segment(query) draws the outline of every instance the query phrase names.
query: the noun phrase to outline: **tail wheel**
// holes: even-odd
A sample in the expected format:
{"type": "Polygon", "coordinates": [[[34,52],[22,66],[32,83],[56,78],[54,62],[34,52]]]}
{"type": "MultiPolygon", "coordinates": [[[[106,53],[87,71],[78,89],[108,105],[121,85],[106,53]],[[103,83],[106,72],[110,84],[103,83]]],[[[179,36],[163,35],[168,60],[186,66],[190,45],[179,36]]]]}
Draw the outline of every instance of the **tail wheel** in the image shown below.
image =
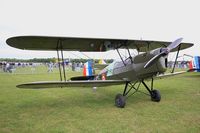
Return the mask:
{"type": "Polygon", "coordinates": [[[157,102],[159,102],[161,100],[161,96],[159,91],[157,90],[152,90],[151,93],[151,100],[157,102]]]}
{"type": "Polygon", "coordinates": [[[125,96],[124,96],[121,94],[117,94],[115,98],[115,105],[120,108],[124,108],[126,103],[126,101],[125,96]]]}

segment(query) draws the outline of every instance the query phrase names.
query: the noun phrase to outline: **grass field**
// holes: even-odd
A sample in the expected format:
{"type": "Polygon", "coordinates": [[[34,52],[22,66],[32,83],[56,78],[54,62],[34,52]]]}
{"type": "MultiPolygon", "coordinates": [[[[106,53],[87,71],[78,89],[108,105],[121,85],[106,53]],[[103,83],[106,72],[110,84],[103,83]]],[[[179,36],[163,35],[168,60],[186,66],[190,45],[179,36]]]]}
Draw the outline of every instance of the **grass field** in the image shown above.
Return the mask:
{"type": "MultiPolygon", "coordinates": [[[[102,133],[106,132],[111,133],[126,133],[130,132],[143,133],[200,133],[200,73],[189,73],[155,81],[155,88],[161,91],[162,98],[161,102],[157,103],[151,101],[149,96],[139,93],[129,98],[124,109],[116,108],[114,105],[114,99],[116,94],[123,91],[124,86],[115,86],[102,88],[98,88],[96,92],[93,92],[91,88],[61,88],[37,90],[25,89],[19,89],[15,87],[17,84],[22,83],[40,80],[57,80],[59,76],[57,72],[49,74],[47,73],[45,68],[41,68],[34,73],[36,74],[27,74],[22,72],[31,68],[21,68],[21,70],[16,70],[16,74],[0,73],[0,133],[40,133],[40,132],[44,133],[89,132],[95,133],[97,132],[102,133]]],[[[82,74],[77,72],[69,72],[67,76],[72,76],[82,74]]],[[[144,88],[141,89],[145,91],[144,88]]]]}

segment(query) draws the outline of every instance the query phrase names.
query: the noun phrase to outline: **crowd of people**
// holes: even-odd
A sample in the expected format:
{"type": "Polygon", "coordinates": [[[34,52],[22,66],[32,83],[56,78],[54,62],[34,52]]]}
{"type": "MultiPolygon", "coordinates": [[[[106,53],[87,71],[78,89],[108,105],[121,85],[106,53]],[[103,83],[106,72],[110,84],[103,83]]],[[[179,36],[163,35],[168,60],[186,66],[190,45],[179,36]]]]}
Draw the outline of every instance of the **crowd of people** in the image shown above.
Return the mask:
{"type": "MultiPolygon", "coordinates": [[[[179,61],[177,62],[176,63],[175,67],[178,68],[189,68],[189,61],[179,61]]],[[[168,68],[173,68],[174,66],[174,64],[175,62],[171,61],[169,61],[168,64],[168,68]]]]}
{"type": "Polygon", "coordinates": [[[63,64],[64,66],[67,70],[71,68],[72,71],[81,71],[83,69],[84,63],[80,62],[66,62],[62,63],[64,62],[54,63],[50,62],[45,64],[47,67],[47,72],[49,73],[53,72],[54,68],[58,68],[60,64],[61,67],[63,67],[63,64]]]}
{"type": "MultiPolygon", "coordinates": [[[[0,62],[0,69],[2,72],[9,73],[13,73],[15,72],[17,68],[21,67],[24,68],[22,67],[27,67],[27,66],[31,67],[31,71],[34,72],[36,68],[36,66],[41,65],[45,65],[47,68],[47,72],[49,73],[54,72],[52,71],[56,68],[59,68],[59,64],[62,68],[64,64],[65,69],[67,70],[71,69],[73,71],[82,71],[83,67],[84,67],[84,63],[82,62],[63,62],[65,63],[61,62],[53,63],[52,62],[46,63],[26,63],[16,62],[18,63],[14,62],[0,62]]],[[[180,61],[176,63],[176,68],[188,68],[189,66],[189,65],[187,61],[184,61],[180,62],[180,61]]],[[[174,63],[175,62],[168,62],[168,67],[171,68],[173,67],[174,63]]]]}
{"type": "Polygon", "coordinates": [[[2,72],[7,72],[12,73],[15,69],[15,63],[1,62],[0,63],[0,68],[4,71],[2,72]]]}
{"type": "Polygon", "coordinates": [[[54,69],[58,69],[60,64],[61,67],[63,67],[63,64],[66,70],[72,69],[70,70],[75,71],[82,71],[84,64],[85,63],[79,62],[66,62],[62,63],[64,62],[55,63],[51,62],[47,63],[24,63],[8,62],[0,62],[0,71],[7,73],[13,73],[17,70],[15,69],[28,67],[32,68],[30,69],[32,73],[36,70],[36,66],[42,66],[42,65],[46,67],[48,73],[52,73],[54,69]]]}
{"type": "Polygon", "coordinates": [[[8,73],[14,73],[15,72],[17,68],[21,67],[25,68],[24,67],[30,66],[34,68],[35,64],[33,63],[24,63],[16,62],[18,63],[14,62],[0,62],[0,68],[3,72],[8,73]]]}

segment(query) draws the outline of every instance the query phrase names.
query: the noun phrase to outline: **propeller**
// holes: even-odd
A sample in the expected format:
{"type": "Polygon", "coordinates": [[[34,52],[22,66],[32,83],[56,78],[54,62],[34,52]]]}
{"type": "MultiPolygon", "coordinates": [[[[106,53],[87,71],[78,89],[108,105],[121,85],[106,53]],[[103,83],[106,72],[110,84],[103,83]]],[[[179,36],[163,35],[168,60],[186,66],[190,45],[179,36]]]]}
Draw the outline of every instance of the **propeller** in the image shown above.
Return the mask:
{"type": "Polygon", "coordinates": [[[184,38],[180,38],[171,43],[168,47],[164,48],[161,48],[161,50],[160,54],[156,55],[150,60],[145,64],[144,68],[147,68],[151,66],[156,62],[157,62],[160,57],[168,55],[170,51],[171,51],[180,45],[180,44],[183,39],[184,38]]]}

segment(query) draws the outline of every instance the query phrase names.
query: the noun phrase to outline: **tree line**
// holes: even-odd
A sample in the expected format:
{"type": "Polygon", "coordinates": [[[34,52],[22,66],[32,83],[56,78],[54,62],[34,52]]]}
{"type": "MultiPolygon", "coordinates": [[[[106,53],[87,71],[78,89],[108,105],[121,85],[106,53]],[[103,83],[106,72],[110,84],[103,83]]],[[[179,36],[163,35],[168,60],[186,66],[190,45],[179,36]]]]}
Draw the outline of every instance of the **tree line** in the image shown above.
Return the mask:
{"type": "MultiPolygon", "coordinates": [[[[20,62],[35,63],[47,63],[51,62],[54,63],[58,62],[58,59],[56,58],[38,58],[28,59],[24,59],[8,58],[0,58],[0,62],[20,62]]],[[[83,63],[88,61],[90,59],[64,59],[66,62],[66,60],[72,62],[77,62],[75,63],[79,62],[83,62],[83,63]]],[[[113,59],[105,59],[104,61],[109,64],[110,63],[114,62],[113,61],[113,59]]],[[[99,59],[94,59],[94,62],[97,63],[99,62],[99,59]]],[[[60,60],[61,62],[61,59],[60,60]]]]}

